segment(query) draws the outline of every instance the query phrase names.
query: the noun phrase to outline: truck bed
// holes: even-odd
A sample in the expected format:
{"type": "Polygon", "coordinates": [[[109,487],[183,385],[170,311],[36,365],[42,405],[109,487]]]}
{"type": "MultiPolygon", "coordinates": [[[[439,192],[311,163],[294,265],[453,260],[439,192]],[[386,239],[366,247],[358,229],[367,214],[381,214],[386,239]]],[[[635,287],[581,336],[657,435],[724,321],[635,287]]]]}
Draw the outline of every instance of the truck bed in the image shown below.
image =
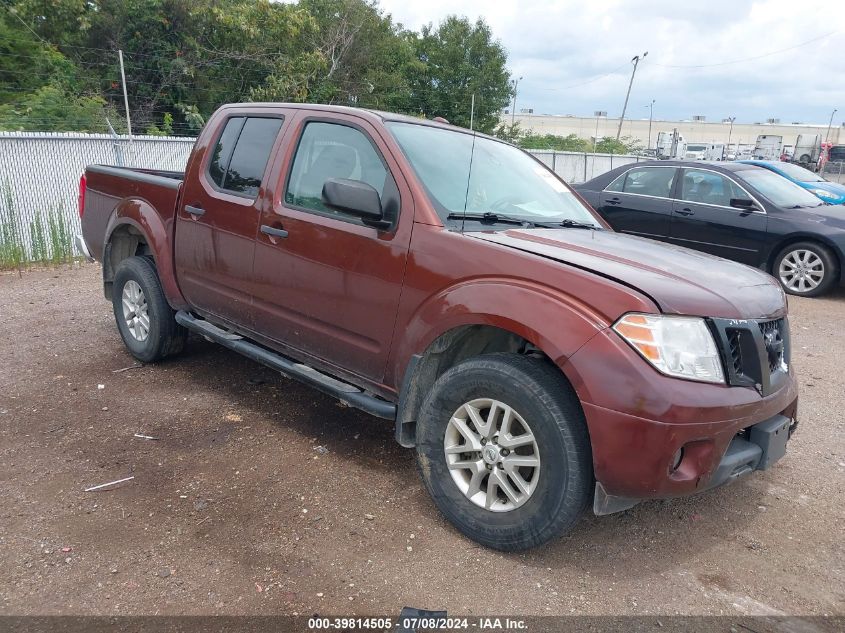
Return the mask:
{"type": "Polygon", "coordinates": [[[123,167],[104,165],[90,165],[85,172],[86,190],[82,223],[83,235],[93,257],[101,261],[110,221],[118,206],[130,204],[134,201],[145,203],[153,208],[161,216],[164,226],[172,226],[171,221],[174,217],[184,178],[184,172],[123,167]]]}

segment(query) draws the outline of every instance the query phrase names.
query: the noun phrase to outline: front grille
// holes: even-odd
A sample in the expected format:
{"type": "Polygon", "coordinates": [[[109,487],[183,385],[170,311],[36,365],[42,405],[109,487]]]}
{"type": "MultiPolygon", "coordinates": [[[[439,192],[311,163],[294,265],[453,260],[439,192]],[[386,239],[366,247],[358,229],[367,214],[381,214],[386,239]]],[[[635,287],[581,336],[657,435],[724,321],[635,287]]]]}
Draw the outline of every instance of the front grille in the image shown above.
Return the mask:
{"type": "Polygon", "coordinates": [[[717,319],[712,320],[722,348],[729,384],[754,387],[763,392],[767,393],[781,382],[788,368],[789,352],[789,340],[788,325],[785,318],[764,320],[739,320],[717,319]]]}

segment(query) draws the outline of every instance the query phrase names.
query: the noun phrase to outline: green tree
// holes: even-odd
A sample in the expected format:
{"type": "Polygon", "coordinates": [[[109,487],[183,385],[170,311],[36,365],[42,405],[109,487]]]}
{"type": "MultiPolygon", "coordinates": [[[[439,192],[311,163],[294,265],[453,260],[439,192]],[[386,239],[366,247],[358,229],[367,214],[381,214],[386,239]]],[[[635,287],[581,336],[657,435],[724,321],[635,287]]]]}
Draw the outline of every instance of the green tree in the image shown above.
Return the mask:
{"type": "Polygon", "coordinates": [[[414,65],[414,49],[410,41],[389,14],[383,13],[376,3],[363,0],[300,0],[299,6],[315,19],[316,29],[309,37],[311,47],[319,55],[322,65],[318,72],[308,101],[353,105],[389,110],[407,111],[411,106],[409,80],[409,68],[414,65]]]}
{"type": "MultiPolygon", "coordinates": [[[[107,118],[109,114],[105,99],[99,97],[75,96],[55,86],[47,85],[21,98],[17,103],[0,105],[0,130],[51,131],[55,130],[70,131],[108,132],[107,118]]],[[[112,112],[111,117],[115,122],[119,118],[112,112]]]]}
{"type": "Polygon", "coordinates": [[[446,118],[459,125],[469,126],[471,97],[475,95],[475,128],[490,132],[497,126],[497,114],[511,96],[504,50],[481,19],[474,23],[451,16],[436,28],[428,26],[419,34],[404,30],[372,0],[300,0],[297,4],[262,0],[3,0],[7,10],[0,11],[0,123],[7,128],[102,131],[107,114],[117,131],[125,131],[125,120],[114,113],[123,111],[123,88],[117,51],[123,50],[129,107],[134,129],[154,133],[195,134],[210,114],[223,103],[249,100],[335,103],[446,118]],[[57,106],[64,99],[68,112],[57,106]]]}
{"type": "Polygon", "coordinates": [[[511,143],[518,144],[520,140],[525,134],[519,122],[509,124],[505,121],[501,121],[492,134],[500,139],[511,143]]]}
{"type": "Polygon", "coordinates": [[[413,108],[429,117],[442,116],[454,124],[469,128],[472,98],[475,94],[474,128],[484,132],[492,133],[499,122],[499,112],[509,102],[512,92],[506,67],[507,55],[502,45],[493,38],[491,30],[481,18],[473,24],[465,18],[450,16],[435,29],[432,25],[425,26],[419,35],[411,35],[417,58],[421,65],[410,80],[413,97],[413,108]]]}
{"type": "Polygon", "coordinates": [[[596,145],[596,153],[630,154],[642,148],[641,142],[637,139],[633,139],[628,135],[617,140],[612,137],[603,137],[596,145]]]}
{"type": "Polygon", "coordinates": [[[519,142],[520,146],[526,149],[547,149],[559,151],[573,151],[582,152],[591,149],[591,144],[574,134],[570,134],[564,137],[550,134],[538,135],[529,133],[523,136],[519,142]]]}

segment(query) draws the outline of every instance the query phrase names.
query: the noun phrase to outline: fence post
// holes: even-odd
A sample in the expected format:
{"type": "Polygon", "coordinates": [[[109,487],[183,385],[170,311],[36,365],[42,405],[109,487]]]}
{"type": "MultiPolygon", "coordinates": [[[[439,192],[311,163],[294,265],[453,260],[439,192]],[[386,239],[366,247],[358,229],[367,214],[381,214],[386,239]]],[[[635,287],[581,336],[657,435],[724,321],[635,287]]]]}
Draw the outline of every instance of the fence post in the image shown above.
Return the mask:
{"type": "Polygon", "coordinates": [[[587,158],[587,154],[588,153],[584,152],[584,182],[588,181],[587,174],[587,165],[588,161],[587,158]]]}
{"type": "Polygon", "coordinates": [[[556,173],[556,151],[553,150],[552,159],[552,171],[556,173]]]}

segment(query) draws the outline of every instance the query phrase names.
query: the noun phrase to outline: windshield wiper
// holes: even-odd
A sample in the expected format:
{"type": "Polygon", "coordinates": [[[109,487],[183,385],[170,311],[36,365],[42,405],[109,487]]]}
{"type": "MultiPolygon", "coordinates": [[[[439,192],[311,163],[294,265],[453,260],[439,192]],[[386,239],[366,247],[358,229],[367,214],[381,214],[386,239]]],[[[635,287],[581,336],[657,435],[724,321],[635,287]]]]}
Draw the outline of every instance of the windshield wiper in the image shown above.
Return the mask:
{"type": "Polygon", "coordinates": [[[559,222],[547,222],[537,221],[501,214],[494,212],[489,211],[482,213],[450,213],[446,219],[468,219],[490,224],[503,223],[512,224],[532,228],[555,228],[559,227],[572,228],[579,228],[595,230],[601,230],[601,227],[590,223],[581,222],[569,219],[565,219],[559,222]]]}
{"type": "Polygon", "coordinates": [[[484,223],[497,224],[504,223],[532,227],[541,225],[533,221],[488,211],[483,213],[450,213],[446,219],[473,220],[484,223]]]}
{"type": "Polygon", "coordinates": [[[566,228],[577,228],[595,230],[601,230],[602,227],[589,223],[581,222],[569,219],[565,219],[559,223],[559,226],[562,226],[566,228]]]}

